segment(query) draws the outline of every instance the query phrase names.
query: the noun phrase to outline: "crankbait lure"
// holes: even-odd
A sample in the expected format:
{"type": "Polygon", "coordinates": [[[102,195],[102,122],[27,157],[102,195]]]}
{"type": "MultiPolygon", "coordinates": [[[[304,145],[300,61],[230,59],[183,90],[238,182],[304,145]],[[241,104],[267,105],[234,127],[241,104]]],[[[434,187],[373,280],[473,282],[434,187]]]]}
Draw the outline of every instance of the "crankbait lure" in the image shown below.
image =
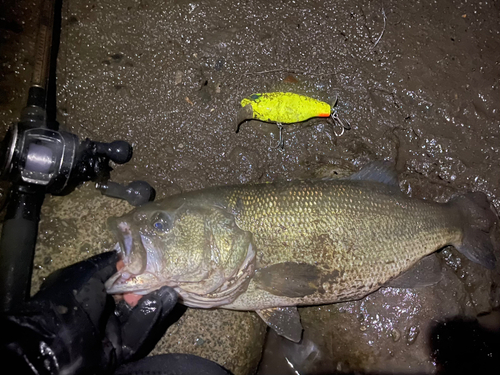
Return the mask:
{"type": "Polygon", "coordinates": [[[241,101],[241,108],[238,114],[236,132],[238,132],[241,124],[246,121],[251,120],[256,120],[266,122],[275,123],[279,129],[279,141],[277,147],[284,148],[284,143],[282,135],[283,124],[292,124],[306,121],[313,118],[322,117],[324,118],[331,117],[334,123],[339,123],[342,127],[342,135],[344,131],[351,128],[348,121],[341,121],[335,108],[337,101],[331,106],[327,103],[305,96],[293,93],[274,92],[272,93],[264,93],[254,94],[246,98],[241,101]]]}

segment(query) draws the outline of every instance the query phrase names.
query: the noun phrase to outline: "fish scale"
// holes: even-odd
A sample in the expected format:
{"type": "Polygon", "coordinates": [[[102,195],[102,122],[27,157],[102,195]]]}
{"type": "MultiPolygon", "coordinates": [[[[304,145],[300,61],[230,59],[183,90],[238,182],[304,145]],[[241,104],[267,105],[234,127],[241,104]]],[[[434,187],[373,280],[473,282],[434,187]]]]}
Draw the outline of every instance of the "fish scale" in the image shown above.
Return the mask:
{"type": "Polygon", "coordinates": [[[224,308],[243,309],[265,308],[278,305],[305,305],[334,302],[354,298],[360,298],[406,270],[422,257],[449,243],[459,241],[461,237],[461,227],[455,207],[415,200],[377,183],[361,181],[301,181],[296,183],[253,185],[228,190],[229,208],[237,212],[235,220],[241,229],[253,233],[258,256],[257,268],[279,263],[294,262],[313,264],[327,274],[337,269],[342,276],[334,283],[330,283],[324,291],[300,298],[291,298],[274,295],[257,287],[251,282],[246,292],[224,308]],[[323,240],[317,241],[320,236],[326,236],[328,247],[323,240]],[[238,212],[238,200],[242,205],[238,212]]]}

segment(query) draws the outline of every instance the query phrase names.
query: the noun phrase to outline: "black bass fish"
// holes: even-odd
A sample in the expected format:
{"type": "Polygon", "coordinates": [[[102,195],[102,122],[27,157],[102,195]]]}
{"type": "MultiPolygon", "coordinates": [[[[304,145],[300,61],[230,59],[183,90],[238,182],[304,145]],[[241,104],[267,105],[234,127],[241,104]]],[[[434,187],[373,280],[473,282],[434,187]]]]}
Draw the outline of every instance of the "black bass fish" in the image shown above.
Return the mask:
{"type": "Polygon", "coordinates": [[[183,304],[198,308],[219,308],[256,311],[278,333],[294,341],[300,341],[302,328],[296,306],[326,304],[361,298],[394,280],[402,280],[417,263],[427,265],[428,255],[447,245],[452,245],[470,259],[492,269],[495,265],[494,247],[490,234],[498,221],[484,193],[470,193],[441,204],[408,197],[400,191],[396,175],[383,163],[374,163],[345,179],[325,179],[220,187],[171,196],[162,201],[147,204],[122,217],[111,219],[111,226],[117,232],[125,266],[106,283],[108,294],[130,293],[145,294],[166,285],[173,287],[178,293],[183,304]]]}

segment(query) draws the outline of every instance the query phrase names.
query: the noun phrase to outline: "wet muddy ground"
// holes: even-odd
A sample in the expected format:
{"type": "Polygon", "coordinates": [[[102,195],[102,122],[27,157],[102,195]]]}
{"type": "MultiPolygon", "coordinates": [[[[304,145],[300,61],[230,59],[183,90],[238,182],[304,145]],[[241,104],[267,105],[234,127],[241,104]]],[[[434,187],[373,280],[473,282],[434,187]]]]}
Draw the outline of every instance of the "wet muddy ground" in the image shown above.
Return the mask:
{"type": "MultiPolygon", "coordinates": [[[[299,178],[316,175],[318,169],[356,170],[367,161],[382,159],[395,160],[403,188],[409,195],[443,202],[456,192],[481,191],[489,195],[496,209],[500,209],[500,4],[492,1],[251,1],[63,0],[61,40],[58,63],[58,118],[62,127],[83,137],[104,141],[124,139],[134,144],[134,158],[126,166],[117,166],[111,177],[120,183],[142,178],[154,185],[160,197],[209,186],[299,178]],[[277,90],[294,92],[331,102],[337,97],[339,114],[353,126],[342,135],[324,119],[284,129],[285,151],[274,150],[278,133],[275,126],[249,122],[235,134],[236,113],[241,99],[254,93],[277,90]]],[[[289,344],[269,334],[259,372],[292,374],[363,372],[448,373],[468,355],[486,369],[499,361],[499,351],[491,344],[498,333],[498,315],[489,313],[500,304],[499,273],[482,270],[449,248],[440,253],[444,277],[437,286],[416,290],[384,289],[358,302],[302,309],[305,336],[301,345],[289,344]],[[470,353],[456,343],[476,343],[470,353]]],[[[105,228],[106,217],[128,211],[127,204],[103,197],[89,183],[67,197],[49,197],[44,204],[32,290],[53,270],[112,247],[113,237],[105,228]]],[[[205,312],[190,309],[170,330],[154,352],[185,351],[215,360],[240,375],[255,372],[264,344],[264,327],[252,314],[233,312],[205,312]]],[[[0,118],[2,132],[16,119],[25,103],[32,63],[38,1],[1,1],[0,21],[0,118]]]]}

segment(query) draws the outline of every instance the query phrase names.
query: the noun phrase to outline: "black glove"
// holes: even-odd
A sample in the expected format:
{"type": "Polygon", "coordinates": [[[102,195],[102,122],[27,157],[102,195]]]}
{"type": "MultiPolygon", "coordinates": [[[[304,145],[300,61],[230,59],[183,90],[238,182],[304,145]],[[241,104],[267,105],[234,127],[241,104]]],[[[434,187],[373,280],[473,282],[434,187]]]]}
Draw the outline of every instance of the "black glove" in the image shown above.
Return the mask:
{"type": "Polygon", "coordinates": [[[116,252],[108,252],[96,256],[53,273],[46,280],[39,291],[22,309],[2,317],[0,356],[5,356],[5,363],[15,363],[16,372],[22,374],[103,374],[112,373],[122,363],[136,359],[148,353],[167,328],[165,324],[168,315],[177,302],[177,295],[170,287],[164,287],[143,297],[133,309],[124,303],[118,304],[118,309],[112,297],[105,292],[104,283],[116,270],[116,264],[119,258],[116,252]]]}
{"type": "Polygon", "coordinates": [[[125,364],[119,367],[114,375],[134,375],[145,374],[158,375],[233,375],[228,371],[214,362],[194,355],[182,354],[163,354],[144,358],[138,361],[125,364]]]}

